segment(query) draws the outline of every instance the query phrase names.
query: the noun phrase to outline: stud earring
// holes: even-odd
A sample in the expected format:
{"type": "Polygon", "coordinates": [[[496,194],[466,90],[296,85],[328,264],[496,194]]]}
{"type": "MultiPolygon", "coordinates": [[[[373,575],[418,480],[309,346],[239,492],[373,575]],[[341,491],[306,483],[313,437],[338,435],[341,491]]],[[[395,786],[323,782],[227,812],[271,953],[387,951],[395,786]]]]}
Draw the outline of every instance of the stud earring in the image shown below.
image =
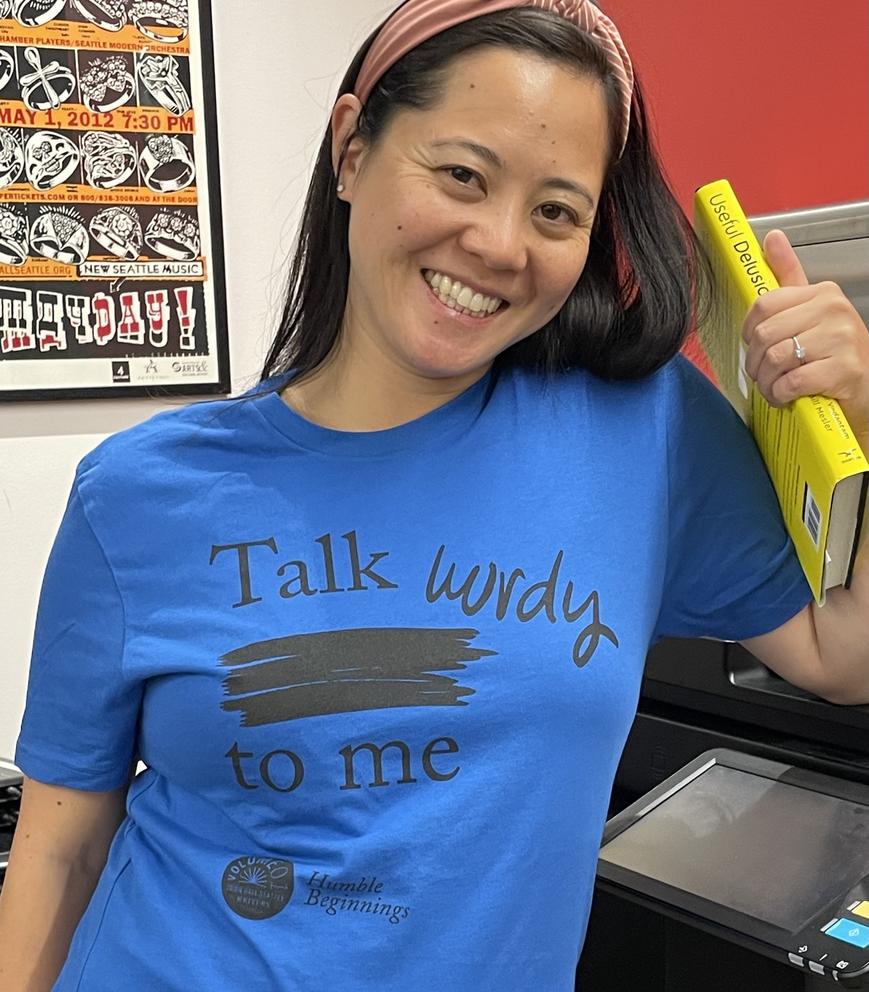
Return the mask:
{"type": "Polygon", "coordinates": [[[345,187],[343,183],[339,183],[337,186],[337,193],[343,193],[345,189],[345,187]]]}

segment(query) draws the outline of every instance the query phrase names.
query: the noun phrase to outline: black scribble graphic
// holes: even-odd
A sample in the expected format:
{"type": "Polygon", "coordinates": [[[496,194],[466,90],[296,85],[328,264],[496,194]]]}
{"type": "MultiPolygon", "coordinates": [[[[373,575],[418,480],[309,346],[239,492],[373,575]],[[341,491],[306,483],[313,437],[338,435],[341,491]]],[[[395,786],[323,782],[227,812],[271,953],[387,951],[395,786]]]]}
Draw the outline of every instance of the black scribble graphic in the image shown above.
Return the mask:
{"type": "Polygon", "coordinates": [[[253,727],[311,716],[398,707],[437,706],[465,706],[474,690],[460,685],[457,679],[436,672],[465,670],[468,663],[497,652],[469,645],[479,632],[472,629],[365,628],[296,635],[255,642],[221,656],[221,665],[236,668],[223,682],[225,696],[236,697],[221,704],[225,711],[242,713],[241,726],[253,727]]]}

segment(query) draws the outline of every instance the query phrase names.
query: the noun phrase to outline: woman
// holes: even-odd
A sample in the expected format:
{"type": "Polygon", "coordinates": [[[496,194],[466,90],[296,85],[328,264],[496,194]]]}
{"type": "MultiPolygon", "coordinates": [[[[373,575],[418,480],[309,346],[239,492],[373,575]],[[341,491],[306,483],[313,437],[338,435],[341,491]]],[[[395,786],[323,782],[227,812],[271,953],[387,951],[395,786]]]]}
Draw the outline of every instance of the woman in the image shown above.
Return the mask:
{"type": "MultiPolygon", "coordinates": [[[[813,607],[752,442],[716,392],[678,354],[706,269],[650,150],[641,95],[616,27],[591,4],[409,0],[363,47],[345,78],[313,176],[284,321],[258,388],[244,397],[173,410],[106,441],[82,461],[44,581],[27,708],[16,758],[29,781],[1,911],[3,988],[102,991],[126,984],[153,992],[245,986],[257,990],[569,990],[583,940],[610,787],[635,708],[646,649],[662,635],[739,638],[781,675],[836,702],[869,702],[861,623],[869,601],[865,551],[850,591],[836,590],[822,611],[813,607]],[[126,788],[136,756],[149,767],[126,788]]],[[[776,403],[818,389],[838,395],[866,442],[869,413],[867,330],[835,285],[809,286],[781,233],[767,238],[767,255],[785,287],[754,308],[745,323],[750,371],[776,403]],[[794,336],[809,360],[795,362],[794,336]]]]}

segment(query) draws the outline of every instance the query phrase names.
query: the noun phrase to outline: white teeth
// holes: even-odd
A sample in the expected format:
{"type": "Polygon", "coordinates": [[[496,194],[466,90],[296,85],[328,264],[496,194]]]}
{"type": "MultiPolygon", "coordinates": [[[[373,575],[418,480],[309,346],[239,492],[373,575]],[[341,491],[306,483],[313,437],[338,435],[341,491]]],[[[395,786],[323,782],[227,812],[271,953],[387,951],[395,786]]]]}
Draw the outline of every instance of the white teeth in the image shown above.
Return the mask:
{"type": "Polygon", "coordinates": [[[502,301],[498,298],[486,296],[469,288],[445,275],[429,269],[424,271],[424,277],[441,301],[458,312],[478,316],[493,314],[500,306],[502,301]]]}
{"type": "Polygon", "coordinates": [[[474,295],[471,289],[463,287],[456,298],[460,307],[468,307],[474,295]]]}

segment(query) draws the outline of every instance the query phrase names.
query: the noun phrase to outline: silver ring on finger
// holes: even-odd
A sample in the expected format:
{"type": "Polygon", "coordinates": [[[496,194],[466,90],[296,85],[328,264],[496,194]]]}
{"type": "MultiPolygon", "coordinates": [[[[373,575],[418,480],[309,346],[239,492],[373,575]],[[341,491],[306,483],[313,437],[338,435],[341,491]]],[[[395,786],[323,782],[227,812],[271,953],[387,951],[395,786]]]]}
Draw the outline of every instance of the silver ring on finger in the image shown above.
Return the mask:
{"type": "Polygon", "coordinates": [[[792,339],[794,346],[794,356],[800,363],[802,365],[806,364],[807,356],[806,350],[800,343],[795,335],[792,339]]]}

